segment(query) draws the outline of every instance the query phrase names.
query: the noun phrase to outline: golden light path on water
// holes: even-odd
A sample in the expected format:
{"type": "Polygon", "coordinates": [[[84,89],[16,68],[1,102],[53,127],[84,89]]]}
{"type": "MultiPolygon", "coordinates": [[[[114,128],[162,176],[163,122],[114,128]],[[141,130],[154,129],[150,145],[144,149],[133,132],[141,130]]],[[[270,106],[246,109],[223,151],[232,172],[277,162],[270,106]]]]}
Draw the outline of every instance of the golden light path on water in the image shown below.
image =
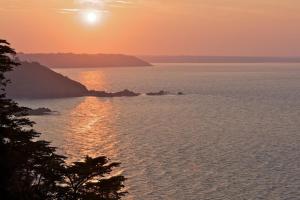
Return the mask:
{"type": "Polygon", "coordinates": [[[113,124],[117,113],[113,113],[113,107],[111,101],[107,100],[102,100],[98,98],[94,97],[86,97],[82,102],[73,109],[72,109],[67,117],[67,124],[68,130],[65,130],[63,134],[66,141],[61,149],[64,151],[69,158],[69,161],[75,161],[84,155],[88,155],[93,157],[101,155],[109,156],[107,157],[111,158],[115,158],[118,153],[118,139],[117,139],[113,124]]]}
{"type": "Polygon", "coordinates": [[[80,83],[84,84],[87,88],[91,89],[95,89],[104,88],[106,85],[105,79],[105,75],[101,72],[92,70],[88,70],[86,71],[82,71],[79,75],[78,79],[80,83]]]}

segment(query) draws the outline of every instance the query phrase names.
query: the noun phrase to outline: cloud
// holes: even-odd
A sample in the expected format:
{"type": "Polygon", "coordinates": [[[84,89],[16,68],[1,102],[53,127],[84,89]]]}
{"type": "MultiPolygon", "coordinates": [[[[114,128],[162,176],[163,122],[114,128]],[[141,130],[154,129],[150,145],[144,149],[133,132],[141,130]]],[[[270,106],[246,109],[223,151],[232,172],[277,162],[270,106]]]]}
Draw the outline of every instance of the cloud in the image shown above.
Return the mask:
{"type": "Polygon", "coordinates": [[[61,9],[61,11],[70,12],[77,12],[81,10],[79,9],[72,9],[64,8],[66,9],[61,9]]]}
{"type": "Polygon", "coordinates": [[[100,7],[115,6],[123,6],[133,4],[133,1],[137,1],[135,0],[74,0],[76,3],[81,5],[82,6],[96,6],[100,7]]]}
{"type": "Polygon", "coordinates": [[[74,7],[76,8],[67,8],[59,9],[58,13],[67,14],[78,13],[83,12],[87,10],[92,10],[95,12],[105,12],[104,5],[104,0],[72,0],[75,2],[75,6],[76,4],[78,5],[74,7]]]}
{"type": "Polygon", "coordinates": [[[68,8],[63,8],[65,9],[60,9],[59,8],[58,13],[65,14],[70,14],[80,12],[80,9],[68,8]]]}
{"type": "Polygon", "coordinates": [[[67,8],[59,9],[58,13],[67,14],[77,13],[88,10],[92,10],[96,12],[110,12],[108,11],[110,7],[127,7],[133,5],[135,0],[72,0],[76,3],[75,4],[74,8],[67,8]]]}
{"type": "Polygon", "coordinates": [[[81,4],[86,4],[84,3],[93,4],[100,4],[104,2],[104,0],[74,0],[81,4]]]}
{"type": "MultiPolygon", "coordinates": [[[[68,13],[74,13],[89,10],[87,9],[79,9],[67,8],[63,8],[65,9],[60,9],[61,12],[68,13]]],[[[106,10],[92,9],[94,12],[108,12],[106,10]]]]}
{"type": "Polygon", "coordinates": [[[76,3],[82,6],[92,6],[95,7],[93,6],[102,7],[104,6],[106,2],[103,0],[74,0],[75,2],[76,3]]]}

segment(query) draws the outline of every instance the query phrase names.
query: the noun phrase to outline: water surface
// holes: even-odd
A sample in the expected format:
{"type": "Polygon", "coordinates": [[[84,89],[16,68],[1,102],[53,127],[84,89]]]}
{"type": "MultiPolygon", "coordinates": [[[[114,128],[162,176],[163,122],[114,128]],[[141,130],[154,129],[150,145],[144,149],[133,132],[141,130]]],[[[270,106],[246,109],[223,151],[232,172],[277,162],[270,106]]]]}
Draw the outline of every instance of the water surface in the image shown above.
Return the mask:
{"type": "Polygon", "coordinates": [[[256,199],[299,199],[300,191],[300,64],[158,64],[154,67],[135,68],[69,69],[55,70],[83,83],[90,89],[118,91],[126,88],[138,92],[145,92],[167,90],[174,93],[180,91],[187,94],[183,96],[174,95],[153,97],[143,95],[132,98],[99,98],[91,97],[60,99],[30,100],[20,100],[22,104],[33,107],[47,107],[59,111],[59,115],[32,117],[37,123],[36,129],[43,132],[42,138],[49,140],[73,161],[80,159],[85,155],[107,155],[114,161],[123,162],[121,171],[127,177],[126,186],[130,193],[126,199],[141,200],[180,199],[184,200],[215,199],[225,200],[256,199]]]}

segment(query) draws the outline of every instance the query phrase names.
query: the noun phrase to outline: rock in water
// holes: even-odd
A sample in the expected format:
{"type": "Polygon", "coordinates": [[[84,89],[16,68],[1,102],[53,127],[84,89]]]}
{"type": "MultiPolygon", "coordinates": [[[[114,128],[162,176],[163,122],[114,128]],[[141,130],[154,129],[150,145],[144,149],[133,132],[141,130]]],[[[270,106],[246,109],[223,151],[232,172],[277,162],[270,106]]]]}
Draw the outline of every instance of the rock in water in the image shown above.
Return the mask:
{"type": "Polygon", "coordinates": [[[157,96],[168,95],[169,93],[169,92],[161,90],[162,91],[156,92],[145,93],[147,94],[145,95],[153,96],[157,96]]]}
{"type": "Polygon", "coordinates": [[[98,91],[92,90],[88,92],[89,97],[90,96],[101,97],[130,97],[139,96],[140,94],[141,93],[136,93],[127,89],[124,90],[119,92],[111,93],[103,91],[98,91]]]}

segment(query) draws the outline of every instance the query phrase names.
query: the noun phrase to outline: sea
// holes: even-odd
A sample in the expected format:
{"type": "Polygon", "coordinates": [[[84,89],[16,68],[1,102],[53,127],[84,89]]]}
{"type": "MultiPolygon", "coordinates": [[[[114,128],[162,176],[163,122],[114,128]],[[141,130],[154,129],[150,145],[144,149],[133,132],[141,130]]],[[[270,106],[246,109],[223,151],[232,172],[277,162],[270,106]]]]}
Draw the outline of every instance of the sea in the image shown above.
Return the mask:
{"type": "Polygon", "coordinates": [[[19,99],[19,104],[34,108],[47,107],[59,113],[51,115],[30,117],[36,122],[35,129],[43,133],[41,138],[52,142],[58,152],[68,156],[68,162],[81,161],[86,155],[95,156],[105,155],[113,162],[121,162],[121,166],[113,174],[123,174],[127,179],[125,183],[128,194],[124,199],[131,200],[300,200],[300,64],[278,63],[248,64],[227,64],[183,63],[179,64],[169,63],[156,63],[151,67],[93,68],[79,68],[55,69],[55,71],[80,82],[90,89],[112,91],[114,92],[127,89],[143,94],[137,97],[105,98],[87,97],[56,99],[19,99]],[[168,96],[148,96],[143,93],[156,92],[161,90],[170,91],[168,96]],[[175,95],[182,91],[185,95],[175,95]]]}

